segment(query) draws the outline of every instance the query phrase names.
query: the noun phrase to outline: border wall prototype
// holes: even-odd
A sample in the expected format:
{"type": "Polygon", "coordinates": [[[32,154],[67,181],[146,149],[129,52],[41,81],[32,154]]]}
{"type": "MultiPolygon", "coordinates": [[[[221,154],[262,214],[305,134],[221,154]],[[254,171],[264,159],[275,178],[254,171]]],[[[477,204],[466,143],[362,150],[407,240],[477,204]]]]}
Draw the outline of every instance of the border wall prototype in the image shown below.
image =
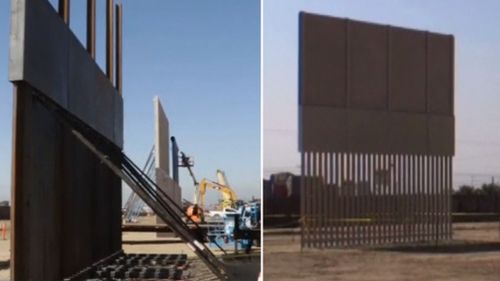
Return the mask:
{"type": "MultiPolygon", "coordinates": [[[[177,182],[170,176],[170,141],[169,122],[159,98],[155,97],[153,101],[154,109],[154,118],[155,134],[154,138],[155,168],[155,173],[154,177],[156,183],[165,193],[168,196],[180,207],[182,207],[182,201],[181,188],[177,182]]],[[[171,237],[172,233],[166,233],[158,232],[156,236],[159,237],[171,237]]],[[[159,224],[165,224],[158,215],[155,220],[159,224]]],[[[177,156],[171,159],[177,160],[177,156]]]]}
{"type": "Polygon", "coordinates": [[[121,250],[121,180],[102,164],[92,153],[73,137],[69,129],[58,120],[57,116],[44,107],[35,96],[42,95],[53,100],[84,122],[115,145],[113,151],[104,151],[113,159],[123,148],[123,100],[116,89],[49,2],[45,0],[12,0],[9,79],[14,83],[14,105],[12,211],[11,279],[16,280],[60,280],[75,273],[97,261],[121,250]]]}
{"type": "Polygon", "coordinates": [[[302,194],[301,198],[302,230],[302,247],[313,248],[400,243],[446,239],[451,238],[451,215],[452,157],[454,153],[454,36],[332,17],[300,13],[299,96],[299,147],[302,157],[302,194]]]}

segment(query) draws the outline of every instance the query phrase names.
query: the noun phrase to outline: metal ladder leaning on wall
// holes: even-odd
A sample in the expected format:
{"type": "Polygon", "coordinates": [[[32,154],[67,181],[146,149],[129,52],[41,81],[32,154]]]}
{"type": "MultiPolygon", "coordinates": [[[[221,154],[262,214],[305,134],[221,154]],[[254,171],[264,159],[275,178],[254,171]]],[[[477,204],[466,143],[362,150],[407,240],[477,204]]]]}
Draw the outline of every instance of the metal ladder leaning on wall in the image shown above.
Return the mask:
{"type": "Polygon", "coordinates": [[[100,159],[101,163],[105,165],[130,186],[135,193],[164,221],[168,224],[171,228],[195,253],[216,276],[222,280],[231,280],[225,266],[211,251],[203,242],[203,236],[197,223],[187,218],[190,224],[194,225],[194,229],[190,228],[182,218],[184,214],[183,210],[136,165],[121,151],[112,143],[89,126],[71,114],[62,107],[44,95],[34,91],[33,95],[40,103],[56,115],[58,120],[69,128],[74,136],[100,159]],[[119,150],[119,159],[111,159],[111,156],[101,152],[111,150],[119,150]],[[119,162],[119,164],[113,162],[119,162]]]}

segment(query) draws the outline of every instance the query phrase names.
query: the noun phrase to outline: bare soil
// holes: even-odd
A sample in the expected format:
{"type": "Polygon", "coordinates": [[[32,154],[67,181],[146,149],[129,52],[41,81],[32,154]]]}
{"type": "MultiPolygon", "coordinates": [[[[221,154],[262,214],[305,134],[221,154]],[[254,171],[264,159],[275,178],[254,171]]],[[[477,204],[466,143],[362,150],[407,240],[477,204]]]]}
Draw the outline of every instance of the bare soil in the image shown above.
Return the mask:
{"type": "Polygon", "coordinates": [[[454,240],[444,243],[402,247],[350,249],[315,250],[300,250],[300,237],[294,235],[264,236],[264,277],[266,281],[273,280],[301,280],[378,281],[387,280],[392,281],[441,280],[465,281],[474,280],[500,280],[500,229],[498,223],[462,223],[453,225],[453,234],[454,240]]]}
{"type": "MultiPolygon", "coordinates": [[[[191,249],[183,242],[173,234],[166,238],[162,237],[158,238],[156,233],[148,232],[124,232],[122,236],[122,247],[125,253],[142,253],[146,254],[150,253],[171,254],[186,254],[191,261],[189,280],[217,280],[201,261],[197,257],[191,249]]],[[[7,264],[10,258],[10,221],[0,221],[0,226],[5,222],[7,230],[6,240],[3,240],[0,232],[0,281],[10,280],[10,269],[7,264]]],[[[139,224],[155,224],[157,219],[153,216],[140,218],[139,224]]],[[[259,249],[252,255],[253,259],[259,259],[259,249]]],[[[222,252],[212,249],[216,255],[221,255],[222,252]]],[[[255,262],[249,264],[248,268],[254,266],[255,262]]]]}

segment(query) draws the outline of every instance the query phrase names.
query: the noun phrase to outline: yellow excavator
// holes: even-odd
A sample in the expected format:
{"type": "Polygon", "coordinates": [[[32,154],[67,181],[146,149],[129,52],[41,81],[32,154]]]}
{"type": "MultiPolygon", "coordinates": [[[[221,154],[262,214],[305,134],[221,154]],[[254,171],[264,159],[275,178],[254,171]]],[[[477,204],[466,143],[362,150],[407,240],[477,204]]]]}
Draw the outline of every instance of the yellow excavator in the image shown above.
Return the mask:
{"type": "Polygon", "coordinates": [[[205,210],[205,196],[207,188],[211,188],[220,192],[222,196],[222,200],[219,206],[218,210],[223,210],[227,208],[236,208],[237,195],[234,191],[228,184],[223,171],[217,169],[217,173],[218,183],[204,178],[200,181],[197,192],[197,197],[195,203],[199,202],[198,203],[201,209],[205,210]]]}
{"type": "Polygon", "coordinates": [[[205,178],[198,182],[192,172],[190,168],[189,170],[196,187],[196,190],[194,196],[194,204],[188,207],[186,211],[187,215],[194,221],[198,223],[204,221],[203,214],[205,210],[205,195],[208,188],[216,190],[220,192],[222,196],[222,200],[219,206],[218,210],[224,210],[227,208],[236,208],[237,196],[233,189],[228,185],[227,180],[223,171],[217,169],[217,174],[218,182],[211,181],[205,178]]]}

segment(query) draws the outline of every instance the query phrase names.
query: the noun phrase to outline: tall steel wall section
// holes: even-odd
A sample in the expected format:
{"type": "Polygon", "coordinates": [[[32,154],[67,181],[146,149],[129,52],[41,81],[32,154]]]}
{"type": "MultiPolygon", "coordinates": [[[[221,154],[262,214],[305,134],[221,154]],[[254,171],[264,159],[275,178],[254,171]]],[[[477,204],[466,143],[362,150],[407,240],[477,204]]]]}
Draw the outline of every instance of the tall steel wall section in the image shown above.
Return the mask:
{"type": "Polygon", "coordinates": [[[299,98],[299,144],[302,155],[302,181],[301,211],[303,219],[302,232],[302,246],[315,248],[413,242],[417,241],[446,239],[451,237],[451,214],[450,210],[452,159],[454,152],[453,78],[454,42],[453,36],[331,17],[300,13],[299,98]]]}
{"type": "Polygon", "coordinates": [[[98,134],[102,135],[115,144],[115,148],[105,152],[113,159],[118,156],[123,144],[123,103],[122,98],[79,41],[47,0],[12,0],[9,79],[14,83],[14,104],[12,214],[11,279],[16,280],[60,280],[121,249],[121,180],[99,162],[95,156],[73,137],[69,129],[62,124],[55,115],[42,105],[35,95],[42,95],[51,99],[88,124],[98,134]]]}
{"type": "MultiPolygon", "coordinates": [[[[169,163],[170,159],[170,143],[169,122],[159,98],[160,97],[155,97],[153,101],[154,109],[154,123],[155,131],[154,142],[155,164],[155,175],[154,175],[156,184],[175,202],[182,207],[181,188],[179,185],[170,175],[170,167],[169,163]]],[[[172,233],[167,233],[167,234],[159,232],[156,237],[170,237],[172,233]]],[[[156,223],[163,224],[165,223],[157,216],[156,223]]]]}

